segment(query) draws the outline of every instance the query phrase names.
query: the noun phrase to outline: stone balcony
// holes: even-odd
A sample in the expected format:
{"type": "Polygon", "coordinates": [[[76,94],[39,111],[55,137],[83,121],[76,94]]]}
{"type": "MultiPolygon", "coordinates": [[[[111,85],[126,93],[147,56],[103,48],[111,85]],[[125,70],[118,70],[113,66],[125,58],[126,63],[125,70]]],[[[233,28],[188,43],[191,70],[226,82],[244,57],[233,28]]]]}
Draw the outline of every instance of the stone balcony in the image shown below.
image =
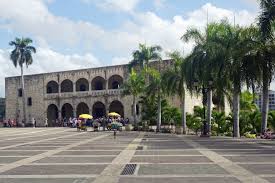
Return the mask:
{"type": "Polygon", "coordinates": [[[108,95],[121,95],[123,93],[123,89],[110,89],[106,90],[101,90],[85,91],[71,92],[61,93],[57,93],[45,94],[45,99],[50,99],[63,98],[82,97],[94,97],[108,95]]]}

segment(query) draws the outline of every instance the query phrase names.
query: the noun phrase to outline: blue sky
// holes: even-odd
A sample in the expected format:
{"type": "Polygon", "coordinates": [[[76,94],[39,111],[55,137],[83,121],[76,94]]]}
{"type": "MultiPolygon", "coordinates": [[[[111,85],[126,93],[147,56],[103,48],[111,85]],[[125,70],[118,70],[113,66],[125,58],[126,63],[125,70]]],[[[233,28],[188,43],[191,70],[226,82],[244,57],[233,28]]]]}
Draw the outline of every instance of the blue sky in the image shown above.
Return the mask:
{"type": "Polygon", "coordinates": [[[23,0],[0,0],[0,63],[2,67],[0,69],[0,96],[4,96],[4,78],[8,76],[19,75],[19,69],[15,69],[9,60],[9,53],[11,48],[7,43],[17,37],[29,37],[33,39],[38,51],[34,56],[34,64],[28,69],[27,74],[56,71],[127,63],[131,58],[132,51],[136,49],[139,43],[145,43],[149,45],[159,44],[164,48],[164,53],[174,50],[184,51],[184,53],[188,53],[192,48],[192,43],[186,44],[179,40],[180,36],[190,27],[196,27],[202,29],[206,23],[206,12],[208,11],[209,17],[209,21],[217,21],[226,18],[232,23],[235,13],[237,23],[243,26],[254,23],[258,13],[258,5],[256,0],[182,0],[23,0]]]}

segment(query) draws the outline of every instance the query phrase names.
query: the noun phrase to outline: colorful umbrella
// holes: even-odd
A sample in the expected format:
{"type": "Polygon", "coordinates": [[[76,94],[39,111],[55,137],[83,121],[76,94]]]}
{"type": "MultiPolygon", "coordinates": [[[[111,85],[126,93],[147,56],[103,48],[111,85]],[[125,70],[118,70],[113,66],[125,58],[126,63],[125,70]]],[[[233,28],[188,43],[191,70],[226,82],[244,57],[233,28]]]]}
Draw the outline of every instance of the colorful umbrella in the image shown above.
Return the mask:
{"type": "Polygon", "coordinates": [[[120,117],[120,114],[119,114],[115,112],[111,112],[107,115],[113,117],[120,117]]]}
{"type": "Polygon", "coordinates": [[[78,118],[87,119],[92,119],[94,117],[89,114],[82,114],[78,116],[80,117],[78,118]]]}

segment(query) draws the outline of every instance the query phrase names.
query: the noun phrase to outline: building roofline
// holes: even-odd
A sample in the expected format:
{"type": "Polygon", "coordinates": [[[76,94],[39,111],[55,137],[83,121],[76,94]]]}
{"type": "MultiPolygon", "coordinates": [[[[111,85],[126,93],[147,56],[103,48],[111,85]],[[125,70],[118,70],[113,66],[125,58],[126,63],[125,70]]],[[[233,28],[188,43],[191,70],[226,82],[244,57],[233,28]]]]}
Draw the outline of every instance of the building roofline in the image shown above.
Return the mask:
{"type": "MultiPolygon", "coordinates": [[[[69,72],[81,71],[85,71],[93,69],[100,69],[116,67],[125,67],[129,65],[130,64],[121,64],[117,65],[111,65],[96,67],[92,67],[83,69],[79,69],[67,70],[63,71],[47,72],[34,74],[30,74],[24,75],[24,77],[33,76],[38,76],[48,74],[66,73],[69,72]]],[[[5,79],[15,78],[22,77],[19,75],[15,76],[13,76],[5,77],[5,79]]],[[[168,61],[172,59],[170,59],[165,59],[162,61],[168,61]]],[[[156,62],[156,60],[155,60],[153,60],[149,63],[156,62]]]]}

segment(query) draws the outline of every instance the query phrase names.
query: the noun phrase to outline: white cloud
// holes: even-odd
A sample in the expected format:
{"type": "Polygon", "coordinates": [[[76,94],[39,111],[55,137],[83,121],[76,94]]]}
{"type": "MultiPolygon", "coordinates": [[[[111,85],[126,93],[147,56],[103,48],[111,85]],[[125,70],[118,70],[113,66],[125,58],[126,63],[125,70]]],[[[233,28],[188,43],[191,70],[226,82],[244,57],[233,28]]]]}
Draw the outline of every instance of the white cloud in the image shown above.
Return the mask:
{"type": "Polygon", "coordinates": [[[165,7],[165,4],[166,0],[154,0],[153,3],[153,4],[156,9],[160,9],[165,7]]]}
{"type": "Polygon", "coordinates": [[[120,11],[129,12],[133,11],[139,2],[140,0],[106,0],[82,0],[83,2],[88,3],[94,3],[100,8],[104,10],[111,11],[120,11]]]}
{"type": "Polygon", "coordinates": [[[129,63],[129,62],[131,58],[123,57],[114,57],[112,60],[112,65],[118,65],[125,64],[129,63]]]}
{"type": "MultiPolygon", "coordinates": [[[[49,72],[80,69],[87,68],[96,67],[101,66],[100,62],[92,54],[88,53],[83,55],[73,54],[68,55],[62,54],[48,48],[44,48],[38,47],[37,53],[33,55],[34,62],[25,72],[25,74],[33,74],[49,72]]],[[[20,68],[15,68],[9,58],[10,50],[6,50],[0,49],[0,79],[1,77],[0,84],[0,96],[4,96],[4,87],[5,89],[4,78],[11,76],[16,76],[20,75],[20,68]]]]}
{"type": "MultiPolygon", "coordinates": [[[[187,13],[183,15],[176,15],[171,19],[165,19],[158,16],[153,12],[135,12],[134,10],[139,0],[131,0],[127,1],[117,0],[105,0],[101,1],[95,0],[84,0],[86,1],[104,4],[108,7],[121,11],[131,11],[131,20],[126,21],[118,28],[111,30],[107,30],[91,22],[83,21],[74,21],[65,17],[57,16],[51,13],[47,7],[47,3],[53,2],[51,0],[0,0],[0,29],[9,30],[14,32],[18,32],[22,35],[31,35],[42,49],[39,49],[35,57],[35,64],[28,69],[30,73],[46,72],[56,70],[63,70],[82,67],[101,65],[98,61],[92,54],[78,55],[71,54],[67,55],[53,51],[50,45],[58,44],[66,48],[77,48],[79,45],[88,47],[89,49],[95,47],[108,55],[112,56],[111,64],[117,64],[126,63],[130,60],[132,51],[137,48],[139,43],[146,43],[150,45],[158,44],[164,48],[164,52],[178,50],[187,53],[192,50],[192,43],[188,44],[183,43],[180,38],[189,27],[195,27],[202,29],[206,24],[206,15],[208,10],[210,21],[218,21],[227,17],[233,24],[234,12],[226,9],[216,7],[208,3],[198,9],[187,13]],[[48,64],[49,62],[54,64],[48,64]]],[[[2,49],[0,53],[0,64],[5,66],[0,68],[0,88],[3,94],[3,77],[20,73],[18,72],[14,73],[13,67],[8,59],[6,51],[2,49]]],[[[247,25],[253,23],[257,13],[252,13],[245,10],[235,12],[236,24],[247,25]]]]}

